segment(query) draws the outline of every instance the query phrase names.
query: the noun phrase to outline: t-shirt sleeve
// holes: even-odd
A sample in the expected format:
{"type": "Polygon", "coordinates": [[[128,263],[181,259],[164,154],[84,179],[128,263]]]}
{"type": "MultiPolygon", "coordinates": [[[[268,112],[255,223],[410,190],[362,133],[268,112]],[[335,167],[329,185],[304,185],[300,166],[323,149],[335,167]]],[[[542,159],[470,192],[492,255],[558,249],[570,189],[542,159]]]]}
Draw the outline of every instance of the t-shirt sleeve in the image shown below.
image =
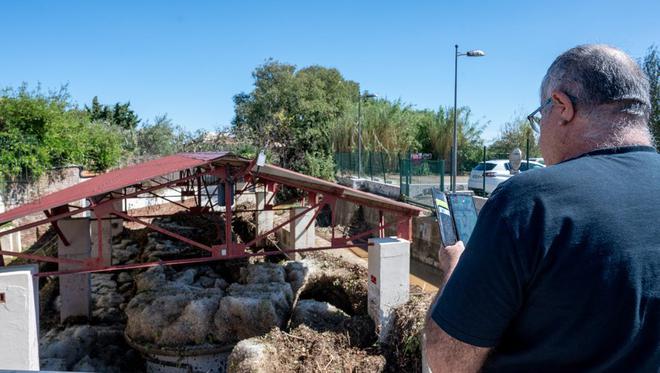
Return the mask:
{"type": "Polygon", "coordinates": [[[504,214],[506,207],[506,198],[496,198],[501,196],[493,196],[491,200],[483,207],[473,233],[459,262],[432,311],[432,319],[447,333],[457,339],[474,346],[487,347],[495,346],[520,307],[522,302],[524,285],[524,271],[516,249],[516,243],[504,214]]]}

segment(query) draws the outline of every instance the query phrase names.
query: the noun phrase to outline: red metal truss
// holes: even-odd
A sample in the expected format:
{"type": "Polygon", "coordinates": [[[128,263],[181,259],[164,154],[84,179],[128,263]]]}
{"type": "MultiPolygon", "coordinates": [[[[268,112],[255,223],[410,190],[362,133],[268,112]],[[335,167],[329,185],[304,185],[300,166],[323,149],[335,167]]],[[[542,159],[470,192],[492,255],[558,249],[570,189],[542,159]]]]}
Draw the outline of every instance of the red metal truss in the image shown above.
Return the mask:
{"type": "Polygon", "coordinates": [[[62,243],[67,246],[71,238],[64,235],[57,225],[58,221],[90,212],[98,225],[98,251],[94,257],[83,260],[61,258],[0,250],[0,260],[5,255],[31,260],[74,265],[78,268],[40,274],[40,276],[95,272],[149,267],[164,264],[186,264],[217,260],[233,259],[259,255],[275,255],[283,253],[333,249],[364,245],[361,240],[375,234],[382,237],[388,227],[396,226],[397,236],[411,241],[412,217],[419,215],[422,210],[413,206],[269,165],[256,167],[253,161],[226,153],[185,153],[162,158],[110,172],[16,208],[0,215],[0,224],[39,212],[45,215],[44,219],[0,232],[0,237],[44,224],[51,224],[62,243]],[[124,265],[104,265],[101,220],[113,217],[139,224],[201,250],[200,257],[124,265]],[[232,236],[232,217],[238,213],[272,211],[281,206],[272,205],[272,195],[263,209],[234,209],[229,202],[249,190],[266,190],[274,194],[282,186],[301,190],[303,210],[246,243],[234,242],[232,236]],[[224,235],[220,235],[222,226],[218,224],[217,244],[208,246],[142,219],[165,216],[161,214],[151,215],[132,214],[117,207],[123,200],[150,196],[181,207],[186,214],[208,214],[224,221],[224,235]],[[266,237],[311,211],[315,209],[313,217],[306,230],[326,206],[331,210],[332,239],[329,246],[267,252],[255,250],[257,242],[262,242],[266,237]],[[336,208],[338,199],[377,209],[380,217],[378,226],[350,237],[336,237],[336,208]],[[172,190],[190,198],[194,205],[177,202],[156,192],[160,190],[172,190]],[[225,208],[219,209],[220,185],[224,187],[225,208]],[[88,200],[88,206],[79,207],[71,204],[83,199],[88,200]],[[245,182],[245,186],[233,193],[237,182],[245,182]],[[390,222],[385,222],[384,211],[390,216],[390,222]],[[214,194],[210,190],[211,183],[216,189],[214,194]]]}

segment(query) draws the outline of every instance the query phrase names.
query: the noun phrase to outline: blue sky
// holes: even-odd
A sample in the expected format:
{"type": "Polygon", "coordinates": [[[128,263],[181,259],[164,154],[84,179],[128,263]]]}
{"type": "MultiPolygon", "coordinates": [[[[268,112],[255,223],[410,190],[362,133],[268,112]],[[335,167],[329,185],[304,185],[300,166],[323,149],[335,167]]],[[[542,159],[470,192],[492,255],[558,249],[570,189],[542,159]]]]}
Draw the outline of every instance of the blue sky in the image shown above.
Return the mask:
{"type": "Polygon", "coordinates": [[[475,118],[486,124],[485,139],[494,137],[502,124],[516,115],[528,113],[538,105],[538,85],[547,67],[558,54],[574,45],[590,42],[608,43],[620,47],[636,58],[642,57],[651,44],[660,45],[660,0],[599,1],[342,1],[105,1],[6,1],[0,2],[0,87],[15,86],[25,82],[33,86],[40,82],[44,88],[55,88],[67,83],[74,100],[81,105],[89,103],[96,94],[103,103],[130,101],[139,116],[148,119],[165,112],[178,124],[192,130],[200,128],[213,129],[229,124],[233,116],[233,95],[252,89],[251,71],[269,57],[302,67],[314,64],[338,68],[346,78],[359,82],[362,88],[391,99],[399,99],[418,108],[432,108],[453,104],[454,44],[459,44],[461,50],[482,49],[488,54],[485,58],[459,58],[459,105],[470,105],[475,118]]]}

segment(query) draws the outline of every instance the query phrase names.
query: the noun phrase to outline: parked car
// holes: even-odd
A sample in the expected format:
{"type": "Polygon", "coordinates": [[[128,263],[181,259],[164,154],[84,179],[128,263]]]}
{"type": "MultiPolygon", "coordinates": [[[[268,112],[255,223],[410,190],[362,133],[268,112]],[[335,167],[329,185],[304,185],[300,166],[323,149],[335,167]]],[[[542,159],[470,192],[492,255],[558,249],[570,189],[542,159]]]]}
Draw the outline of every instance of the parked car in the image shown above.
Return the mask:
{"type": "MultiPolygon", "coordinates": [[[[483,182],[484,166],[486,180],[485,189],[488,194],[492,193],[495,188],[502,182],[513,176],[510,172],[511,166],[508,160],[503,160],[490,160],[485,162],[485,166],[483,162],[472,169],[468,182],[468,189],[478,192],[483,192],[483,182]]],[[[530,160],[529,165],[529,169],[536,169],[545,167],[545,165],[530,160]]],[[[528,170],[527,163],[525,160],[521,164],[520,171],[523,172],[528,170]]]]}

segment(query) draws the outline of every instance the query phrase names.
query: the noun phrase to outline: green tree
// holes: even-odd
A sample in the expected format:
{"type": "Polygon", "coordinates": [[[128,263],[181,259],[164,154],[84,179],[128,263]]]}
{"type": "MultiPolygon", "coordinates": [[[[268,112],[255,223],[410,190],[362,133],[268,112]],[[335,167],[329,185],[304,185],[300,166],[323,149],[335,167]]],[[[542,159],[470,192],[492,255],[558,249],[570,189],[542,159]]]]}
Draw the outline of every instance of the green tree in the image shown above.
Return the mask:
{"type": "MultiPolygon", "coordinates": [[[[450,167],[451,153],[453,142],[453,121],[454,113],[453,108],[440,108],[437,112],[427,110],[419,113],[422,117],[418,126],[417,138],[421,146],[421,152],[433,153],[436,158],[445,160],[447,169],[450,167]]],[[[469,108],[465,107],[460,107],[457,112],[458,146],[459,150],[458,155],[458,170],[463,171],[469,171],[480,161],[481,157],[483,142],[481,138],[483,127],[479,122],[471,120],[471,112],[469,108]]]]}
{"type": "Polygon", "coordinates": [[[137,132],[137,147],[139,155],[168,155],[178,152],[186,141],[187,135],[181,127],[174,125],[170,118],[165,115],[156,116],[153,123],[146,122],[137,132]]]}
{"type": "Polygon", "coordinates": [[[274,155],[282,166],[311,175],[328,179],[333,176],[334,169],[331,133],[334,123],[342,117],[353,101],[357,100],[358,88],[356,83],[345,80],[338,70],[316,66],[296,70],[295,66],[271,60],[256,68],[253,74],[255,88],[249,93],[240,93],[234,97],[235,109],[235,116],[232,122],[232,132],[257,147],[266,149],[274,155]]]}
{"type": "Polygon", "coordinates": [[[106,170],[117,164],[121,158],[122,152],[122,138],[123,134],[121,130],[115,126],[102,122],[94,122],[88,125],[87,129],[85,165],[88,169],[99,172],[106,170]]]}
{"type": "Polygon", "coordinates": [[[6,88],[0,96],[0,179],[7,181],[37,177],[50,168],[74,164],[81,165],[100,171],[110,168],[118,162],[120,155],[116,150],[121,144],[122,139],[118,133],[110,132],[91,122],[87,110],[80,110],[72,104],[66,85],[57,91],[43,93],[40,87],[30,91],[25,84],[16,89],[6,88]]]}
{"type": "Polygon", "coordinates": [[[650,85],[651,113],[649,124],[656,141],[660,140],[660,57],[657,46],[653,45],[648,49],[647,53],[642,62],[642,68],[648,77],[650,85]]]}
{"type": "Polygon", "coordinates": [[[526,149],[527,139],[529,139],[530,151],[529,157],[540,157],[541,155],[537,139],[526,118],[518,117],[511,121],[505,123],[500,132],[498,138],[488,147],[489,158],[506,158],[511,151],[516,147],[521,149],[526,158],[526,149]]]}
{"type": "Polygon", "coordinates": [[[104,105],[100,104],[97,95],[93,99],[90,107],[85,106],[85,109],[89,115],[92,121],[103,121],[116,126],[125,130],[135,130],[140,122],[140,120],[136,113],[130,108],[130,102],[122,103],[116,103],[112,106],[104,105]]]}

